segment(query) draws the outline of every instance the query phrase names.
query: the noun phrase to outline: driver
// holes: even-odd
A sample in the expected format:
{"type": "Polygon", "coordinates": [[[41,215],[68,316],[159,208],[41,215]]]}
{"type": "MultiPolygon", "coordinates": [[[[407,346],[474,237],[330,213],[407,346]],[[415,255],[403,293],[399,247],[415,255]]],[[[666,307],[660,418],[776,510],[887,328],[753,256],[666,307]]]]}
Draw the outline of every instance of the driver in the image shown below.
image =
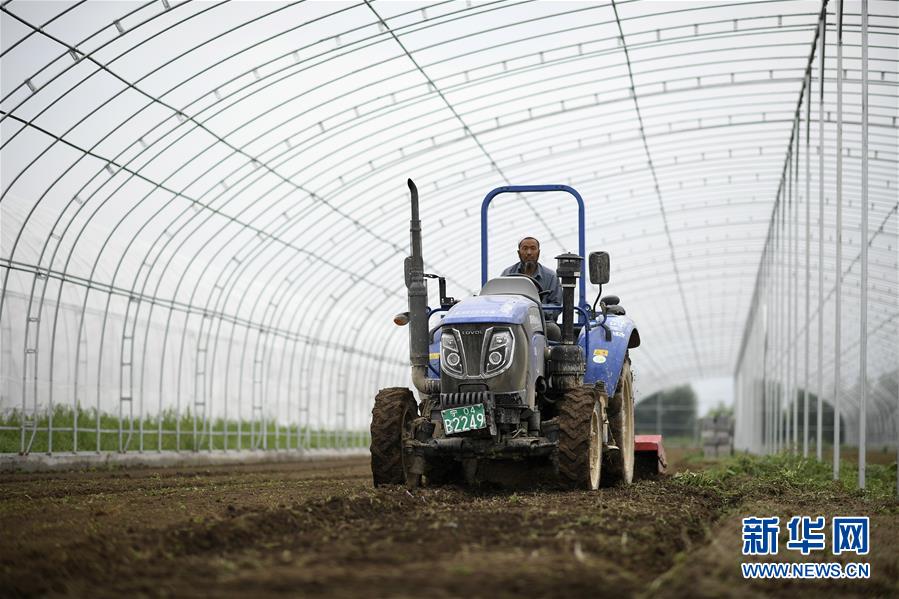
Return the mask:
{"type": "Polygon", "coordinates": [[[543,300],[544,304],[562,305],[562,298],[559,280],[554,270],[545,267],[538,262],[540,251],[539,241],[533,237],[525,237],[518,243],[518,250],[519,262],[507,268],[502,272],[503,276],[514,274],[523,274],[534,278],[542,289],[548,293],[543,300]]]}

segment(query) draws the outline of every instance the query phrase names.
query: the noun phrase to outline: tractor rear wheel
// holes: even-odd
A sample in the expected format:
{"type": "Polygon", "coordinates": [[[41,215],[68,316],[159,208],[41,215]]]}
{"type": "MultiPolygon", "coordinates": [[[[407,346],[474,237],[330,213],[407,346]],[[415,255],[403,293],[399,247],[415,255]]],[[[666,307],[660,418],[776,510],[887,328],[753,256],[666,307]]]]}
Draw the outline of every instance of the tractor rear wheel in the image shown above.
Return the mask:
{"type": "Polygon", "coordinates": [[[619,378],[615,395],[609,400],[608,413],[610,432],[618,447],[618,451],[607,453],[602,472],[602,485],[607,486],[618,484],[628,485],[633,481],[634,465],[634,414],[633,375],[631,370],[629,356],[626,355],[619,378]]]}
{"type": "Polygon", "coordinates": [[[559,478],[564,485],[572,489],[595,490],[599,487],[602,459],[602,447],[604,436],[604,427],[599,394],[593,387],[582,386],[574,389],[568,390],[558,402],[559,445],[557,454],[559,478]]]}
{"type": "Polygon", "coordinates": [[[411,438],[413,421],[418,417],[418,406],[411,391],[406,388],[385,388],[378,392],[372,412],[371,435],[371,466],[374,486],[406,483],[409,467],[403,448],[404,439],[411,438]]]}

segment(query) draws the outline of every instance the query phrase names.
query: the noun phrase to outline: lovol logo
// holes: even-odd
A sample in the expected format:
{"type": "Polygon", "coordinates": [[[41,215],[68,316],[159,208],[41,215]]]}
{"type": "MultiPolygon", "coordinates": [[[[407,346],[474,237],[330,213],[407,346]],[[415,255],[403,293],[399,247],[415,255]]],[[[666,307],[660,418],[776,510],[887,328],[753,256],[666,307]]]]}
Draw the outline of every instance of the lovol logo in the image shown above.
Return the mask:
{"type": "Polygon", "coordinates": [[[479,335],[483,334],[483,331],[479,330],[460,330],[462,331],[458,331],[463,335],[479,335]]]}

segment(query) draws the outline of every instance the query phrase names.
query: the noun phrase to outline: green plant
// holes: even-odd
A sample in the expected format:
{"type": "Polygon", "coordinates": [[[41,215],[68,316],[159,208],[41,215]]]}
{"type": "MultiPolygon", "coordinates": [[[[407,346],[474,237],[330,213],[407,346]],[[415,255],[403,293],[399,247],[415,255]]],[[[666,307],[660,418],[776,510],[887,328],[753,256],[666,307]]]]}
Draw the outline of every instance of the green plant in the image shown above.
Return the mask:
{"type": "MultiPolygon", "coordinates": [[[[126,416],[120,420],[118,415],[80,407],[76,410],[69,406],[56,406],[51,410],[41,412],[33,423],[26,423],[24,434],[24,446],[29,453],[136,451],[205,451],[212,450],[354,448],[367,447],[370,441],[368,430],[330,430],[283,424],[269,420],[258,421],[217,418],[206,420],[194,417],[189,408],[179,415],[174,409],[166,409],[160,414],[131,419],[126,416]]],[[[20,411],[14,410],[0,416],[0,453],[19,453],[22,448],[22,416],[20,411]]]]}

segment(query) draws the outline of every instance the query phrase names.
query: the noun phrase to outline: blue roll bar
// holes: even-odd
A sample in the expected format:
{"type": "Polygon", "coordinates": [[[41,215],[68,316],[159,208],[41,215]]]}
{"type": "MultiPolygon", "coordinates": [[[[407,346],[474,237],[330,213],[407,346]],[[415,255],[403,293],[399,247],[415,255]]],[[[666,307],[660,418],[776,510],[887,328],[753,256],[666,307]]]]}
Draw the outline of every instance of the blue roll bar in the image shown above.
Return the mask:
{"type": "Polygon", "coordinates": [[[526,185],[522,186],[508,186],[498,187],[490,191],[483,200],[481,210],[481,264],[482,270],[481,285],[486,284],[488,277],[488,208],[492,200],[498,195],[506,193],[545,192],[561,191],[568,193],[574,197],[578,205],[578,253],[583,259],[581,266],[581,273],[579,285],[579,307],[585,310],[588,306],[586,299],[586,263],[587,259],[585,245],[585,211],[583,199],[575,189],[566,185],[526,185]]]}

